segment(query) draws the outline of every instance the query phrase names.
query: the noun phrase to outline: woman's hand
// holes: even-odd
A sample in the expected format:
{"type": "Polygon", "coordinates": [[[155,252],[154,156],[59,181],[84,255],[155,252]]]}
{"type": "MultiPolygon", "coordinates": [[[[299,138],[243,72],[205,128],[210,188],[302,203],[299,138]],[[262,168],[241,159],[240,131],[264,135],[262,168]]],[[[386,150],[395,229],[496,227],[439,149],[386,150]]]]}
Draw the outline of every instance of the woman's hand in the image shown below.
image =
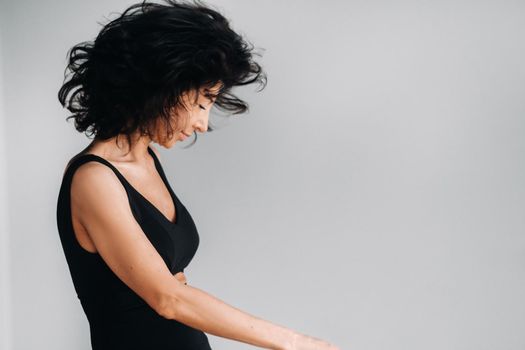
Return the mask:
{"type": "Polygon", "coordinates": [[[173,276],[181,282],[181,283],[186,284],[187,284],[187,282],[185,274],[182,272],[179,272],[173,276]]]}
{"type": "Polygon", "coordinates": [[[293,339],[291,346],[287,350],[341,350],[340,348],[323,340],[313,337],[305,335],[300,333],[296,333],[293,339]]]}

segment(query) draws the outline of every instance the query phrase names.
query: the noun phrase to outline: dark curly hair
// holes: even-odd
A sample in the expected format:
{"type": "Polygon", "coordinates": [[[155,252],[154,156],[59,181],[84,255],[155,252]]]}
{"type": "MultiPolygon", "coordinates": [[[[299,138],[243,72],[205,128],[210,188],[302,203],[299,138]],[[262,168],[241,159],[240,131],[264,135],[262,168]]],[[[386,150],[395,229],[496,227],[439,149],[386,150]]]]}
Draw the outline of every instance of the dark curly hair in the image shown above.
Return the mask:
{"type": "MultiPolygon", "coordinates": [[[[224,16],[201,1],[186,2],[166,0],[167,5],[143,2],[132,5],[117,18],[106,24],[93,42],[89,41],[79,43],[68,51],[68,64],[64,73],[64,82],[58,93],[59,102],[72,113],[66,120],[74,118],[76,130],[99,140],[105,140],[120,134],[126,135],[128,145],[132,144],[131,135],[139,129],[142,135],[152,135],[152,127],[159,118],[164,121],[169,138],[173,133],[170,121],[171,110],[182,105],[181,94],[204,88],[205,96],[211,100],[216,97],[214,106],[230,114],[239,114],[248,111],[249,105],[231,93],[231,87],[250,84],[257,81],[265,88],[267,78],[260,65],[253,61],[253,55],[260,55],[253,51],[253,46],[230,28],[229,22],[224,16]],[[208,89],[218,84],[222,87],[214,95],[208,89]],[[71,99],[66,98],[72,90],[71,99]],[[67,70],[72,73],[68,79],[67,70]]],[[[194,130],[195,139],[191,145],[196,142],[197,135],[194,130]]]]}

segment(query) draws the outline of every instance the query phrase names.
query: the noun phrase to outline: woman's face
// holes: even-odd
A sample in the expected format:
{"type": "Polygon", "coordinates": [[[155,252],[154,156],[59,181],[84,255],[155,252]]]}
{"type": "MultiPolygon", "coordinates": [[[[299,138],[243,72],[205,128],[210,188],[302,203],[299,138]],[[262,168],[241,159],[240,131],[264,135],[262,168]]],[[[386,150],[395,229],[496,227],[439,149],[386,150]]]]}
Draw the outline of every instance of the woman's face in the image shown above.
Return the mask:
{"type": "MultiPolygon", "coordinates": [[[[197,100],[195,101],[197,91],[194,90],[181,96],[182,101],[185,107],[179,107],[173,114],[173,122],[171,126],[174,132],[171,138],[167,138],[169,135],[162,129],[157,133],[158,137],[163,139],[155,141],[166,148],[170,148],[178,141],[182,141],[193,134],[194,131],[203,133],[207,131],[208,127],[209,113],[216,99],[211,100],[205,96],[204,92],[205,92],[204,88],[200,88],[197,100]]],[[[221,85],[217,84],[217,85],[209,89],[212,94],[216,94],[221,85]]],[[[163,122],[158,126],[162,128],[163,122]]]]}

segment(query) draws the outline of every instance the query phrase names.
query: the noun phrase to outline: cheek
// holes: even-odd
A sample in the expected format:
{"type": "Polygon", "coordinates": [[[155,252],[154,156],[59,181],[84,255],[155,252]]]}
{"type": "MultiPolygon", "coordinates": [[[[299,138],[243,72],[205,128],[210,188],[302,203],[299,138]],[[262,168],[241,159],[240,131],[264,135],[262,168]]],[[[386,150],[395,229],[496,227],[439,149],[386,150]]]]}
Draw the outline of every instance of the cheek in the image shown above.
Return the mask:
{"type": "Polygon", "coordinates": [[[170,126],[175,134],[179,133],[180,131],[185,130],[187,126],[191,121],[191,116],[187,114],[183,115],[180,115],[176,117],[174,117],[171,121],[170,126]]]}
{"type": "MultiPolygon", "coordinates": [[[[167,131],[165,123],[163,123],[159,122],[156,127],[155,130],[155,136],[154,138],[156,143],[163,144],[170,142],[171,138],[167,131]]],[[[176,133],[174,130],[172,138],[175,137],[176,133]]]]}

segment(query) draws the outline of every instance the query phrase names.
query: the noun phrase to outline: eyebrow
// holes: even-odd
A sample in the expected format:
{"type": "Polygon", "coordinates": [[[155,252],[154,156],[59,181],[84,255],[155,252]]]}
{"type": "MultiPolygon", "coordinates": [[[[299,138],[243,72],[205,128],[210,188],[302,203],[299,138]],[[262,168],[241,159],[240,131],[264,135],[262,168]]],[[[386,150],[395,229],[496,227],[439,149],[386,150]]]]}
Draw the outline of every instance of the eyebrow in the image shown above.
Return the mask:
{"type": "MultiPolygon", "coordinates": [[[[212,94],[208,92],[202,94],[206,99],[212,103],[214,102],[214,100],[213,98],[217,99],[218,95],[219,94],[212,94]]],[[[194,103],[198,103],[200,95],[196,95],[194,99],[194,103]]]]}
{"type": "Polygon", "coordinates": [[[224,86],[225,85],[220,85],[222,86],[218,89],[217,89],[215,93],[211,92],[212,91],[208,88],[205,88],[204,91],[203,95],[211,102],[214,102],[213,98],[217,99],[219,95],[223,92],[224,86]]]}
{"type": "Polygon", "coordinates": [[[218,96],[218,94],[205,94],[204,96],[211,102],[213,103],[215,98],[215,100],[216,100],[218,96]]]}

